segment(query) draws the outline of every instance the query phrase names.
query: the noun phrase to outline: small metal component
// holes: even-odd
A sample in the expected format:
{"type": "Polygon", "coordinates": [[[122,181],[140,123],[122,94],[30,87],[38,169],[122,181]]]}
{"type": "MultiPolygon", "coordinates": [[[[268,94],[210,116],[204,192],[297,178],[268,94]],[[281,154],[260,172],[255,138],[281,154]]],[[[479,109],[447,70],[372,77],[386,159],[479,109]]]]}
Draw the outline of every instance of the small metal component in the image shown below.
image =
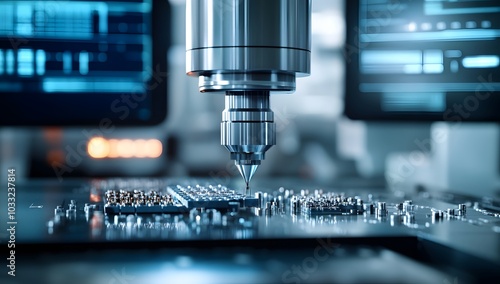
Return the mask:
{"type": "Polygon", "coordinates": [[[403,211],[406,212],[410,212],[414,210],[414,206],[412,200],[405,200],[403,203],[403,211]]]}
{"type": "Polygon", "coordinates": [[[261,191],[254,193],[254,196],[258,201],[257,207],[262,208],[263,206],[263,195],[261,191]]]}
{"type": "Polygon", "coordinates": [[[76,218],[76,209],[67,209],[66,212],[66,216],[68,219],[72,219],[76,218]]]}
{"type": "Polygon", "coordinates": [[[93,212],[97,209],[97,205],[93,204],[85,203],[84,210],[84,211],[87,215],[93,212]]]}
{"type": "Polygon", "coordinates": [[[357,205],[363,207],[364,203],[363,205],[363,200],[359,198],[357,198],[357,205]]]}
{"type": "Polygon", "coordinates": [[[263,209],[261,208],[256,207],[255,209],[254,207],[254,214],[257,216],[262,216],[263,212],[263,209]]]}
{"type": "Polygon", "coordinates": [[[466,205],[464,204],[459,204],[458,207],[459,210],[466,212],[466,205]]]}
{"type": "Polygon", "coordinates": [[[464,204],[459,204],[458,207],[458,215],[461,216],[466,215],[466,205],[464,204]]]}
{"type": "Polygon", "coordinates": [[[385,211],[386,209],[386,203],[384,202],[378,202],[377,205],[377,210],[380,211],[385,211]]]}
{"type": "Polygon", "coordinates": [[[285,201],[284,203],[283,196],[279,195],[276,200],[277,206],[280,211],[284,211],[285,201]]]}
{"type": "Polygon", "coordinates": [[[438,210],[432,209],[431,213],[431,217],[433,221],[437,221],[442,219],[444,215],[442,211],[440,210],[438,210]]]}
{"type": "Polygon", "coordinates": [[[406,224],[414,224],[415,222],[415,214],[413,213],[408,212],[404,215],[403,219],[403,223],[406,224]]]}
{"type": "Polygon", "coordinates": [[[64,214],[63,207],[59,205],[54,209],[54,215],[57,215],[64,214]]]}
{"type": "Polygon", "coordinates": [[[402,211],[403,209],[403,203],[400,203],[396,205],[396,209],[399,211],[402,211]]]}
{"type": "Polygon", "coordinates": [[[277,202],[271,202],[271,214],[274,215],[277,213],[278,207],[276,203],[277,202]]]}
{"type": "Polygon", "coordinates": [[[268,216],[272,215],[272,213],[271,202],[266,202],[265,213],[265,215],[269,215],[268,216]]]}
{"type": "Polygon", "coordinates": [[[455,213],[454,209],[452,209],[448,208],[447,211],[447,215],[450,216],[450,217],[455,215],[455,213]]]}
{"type": "Polygon", "coordinates": [[[387,211],[386,204],[385,202],[377,202],[377,208],[376,212],[378,216],[383,216],[387,215],[387,211]]]}
{"type": "Polygon", "coordinates": [[[363,209],[366,213],[370,214],[374,214],[375,213],[375,209],[373,204],[363,204],[363,209]]]}

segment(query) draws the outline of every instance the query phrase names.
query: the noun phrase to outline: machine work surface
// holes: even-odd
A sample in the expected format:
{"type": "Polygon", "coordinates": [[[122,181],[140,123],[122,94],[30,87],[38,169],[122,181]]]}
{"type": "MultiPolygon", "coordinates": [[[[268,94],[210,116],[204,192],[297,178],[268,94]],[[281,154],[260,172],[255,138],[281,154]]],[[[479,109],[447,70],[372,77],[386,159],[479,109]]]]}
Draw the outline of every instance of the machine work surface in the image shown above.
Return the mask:
{"type": "MultiPolygon", "coordinates": [[[[203,179],[104,179],[57,182],[40,180],[18,185],[16,192],[16,242],[21,260],[23,255],[31,260],[25,264],[35,270],[34,260],[50,263],[52,268],[62,264],[61,258],[51,256],[55,253],[66,255],[66,260],[84,260],[97,251],[108,251],[98,270],[123,261],[122,252],[132,256],[124,260],[141,263],[154,259],[159,254],[174,261],[186,258],[196,267],[211,259],[220,266],[234,258],[241,258],[256,275],[250,283],[269,283],[277,279],[284,283],[305,283],[323,279],[298,277],[299,281],[284,281],[296,278],[283,272],[278,275],[268,273],[269,266],[256,260],[273,258],[285,268],[294,263],[301,263],[309,255],[314,256],[319,247],[332,255],[343,254],[327,260],[320,270],[328,275],[328,265],[349,266],[342,258],[349,257],[353,263],[371,262],[404,265],[407,261],[410,268],[419,271],[430,270],[424,274],[416,273],[415,277],[425,282],[446,279],[451,283],[458,277],[462,283],[476,283],[499,275],[494,268],[500,266],[500,213],[494,201],[485,198],[477,200],[443,194],[432,194],[423,191],[412,196],[379,189],[334,188],[314,187],[302,181],[279,182],[270,180],[253,184],[251,196],[245,196],[242,184],[215,184],[203,179]]],[[[398,283],[400,271],[385,281],[398,283]]],[[[8,221],[4,213],[0,221],[5,225],[8,221]]],[[[336,280],[330,282],[342,282],[341,272],[336,280]]],[[[150,267],[156,267],[159,262],[153,262],[150,267]]]]}

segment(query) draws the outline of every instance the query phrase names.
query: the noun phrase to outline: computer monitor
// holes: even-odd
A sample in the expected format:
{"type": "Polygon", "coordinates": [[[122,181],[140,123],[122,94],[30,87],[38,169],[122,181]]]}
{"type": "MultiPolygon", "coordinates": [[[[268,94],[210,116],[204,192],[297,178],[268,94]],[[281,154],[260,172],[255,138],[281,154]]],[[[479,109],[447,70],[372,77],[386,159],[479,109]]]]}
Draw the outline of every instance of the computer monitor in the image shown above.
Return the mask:
{"type": "Polygon", "coordinates": [[[347,116],[354,119],[375,120],[406,120],[459,122],[466,121],[500,121],[500,2],[495,0],[350,0],[346,4],[347,34],[345,50],[345,57],[347,61],[345,111],[347,116]]]}
{"type": "Polygon", "coordinates": [[[151,125],[159,123],[165,119],[167,111],[167,50],[170,44],[169,1],[137,0],[93,1],[0,1],[0,126],[15,125],[50,126],[79,125],[151,125]]]}

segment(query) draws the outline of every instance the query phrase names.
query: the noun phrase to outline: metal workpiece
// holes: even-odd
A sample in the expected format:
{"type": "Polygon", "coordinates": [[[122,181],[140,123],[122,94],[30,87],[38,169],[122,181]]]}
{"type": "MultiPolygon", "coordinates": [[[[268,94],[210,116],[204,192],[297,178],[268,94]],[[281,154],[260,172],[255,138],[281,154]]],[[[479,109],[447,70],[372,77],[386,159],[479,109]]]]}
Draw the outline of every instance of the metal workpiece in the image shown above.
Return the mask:
{"type": "Polygon", "coordinates": [[[296,196],[292,196],[290,199],[290,210],[292,214],[297,214],[299,213],[301,208],[300,207],[300,201],[298,197],[296,196]]]}

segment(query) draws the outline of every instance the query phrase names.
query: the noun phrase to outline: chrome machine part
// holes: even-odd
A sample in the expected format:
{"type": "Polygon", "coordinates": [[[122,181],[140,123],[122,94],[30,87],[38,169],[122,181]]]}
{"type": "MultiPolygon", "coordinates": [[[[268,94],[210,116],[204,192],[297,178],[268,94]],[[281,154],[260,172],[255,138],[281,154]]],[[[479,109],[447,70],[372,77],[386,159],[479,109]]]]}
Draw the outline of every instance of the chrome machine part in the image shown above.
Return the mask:
{"type": "Polygon", "coordinates": [[[247,184],[264,158],[266,152],[275,142],[275,126],[273,122],[273,114],[269,106],[269,91],[294,92],[296,77],[310,75],[311,0],[187,0],[186,67],[188,76],[199,76],[199,91],[204,92],[226,92],[226,103],[221,130],[221,142],[230,152],[247,184]]]}
{"type": "Polygon", "coordinates": [[[265,152],[276,144],[276,137],[274,119],[274,115],[270,107],[269,98],[269,91],[227,91],[225,99],[225,103],[226,107],[222,114],[221,133],[221,144],[227,148],[231,154],[231,159],[235,160],[236,165],[244,178],[246,183],[250,181],[257,168],[265,157],[265,152]]]}

